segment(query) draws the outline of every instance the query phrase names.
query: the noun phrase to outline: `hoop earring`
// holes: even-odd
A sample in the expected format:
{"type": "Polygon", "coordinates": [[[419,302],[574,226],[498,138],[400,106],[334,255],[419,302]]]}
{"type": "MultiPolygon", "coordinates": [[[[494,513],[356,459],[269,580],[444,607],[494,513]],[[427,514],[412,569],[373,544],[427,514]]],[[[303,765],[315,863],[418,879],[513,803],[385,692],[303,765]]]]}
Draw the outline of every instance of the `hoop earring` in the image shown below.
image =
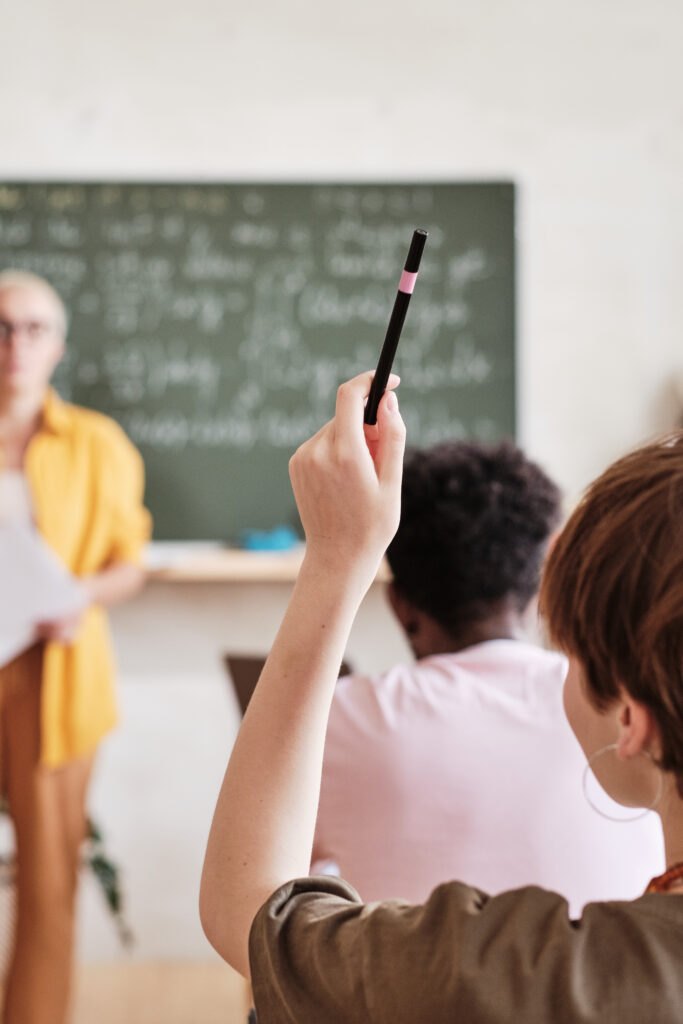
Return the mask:
{"type": "MultiPolygon", "coordinates": [[[[618,817],[607,813],[594,803],[588,791],[588,777],[596,760],[606,753],[617,750],[617,743],[612,743],[598,750],[588,759],[583,772],[582,783],[584,795],[589,805],[594,811],[607,820],[622,823],[630,823],[640,820],[657,807],[661,799],[663,791],[663,776],[660,768],[658,779],[658,790],[652,803],[641,811],[629,817],[618,817]]],[[[639,754],[645,756],[655,763],[651,754],[643,749],[639,754]]]]}

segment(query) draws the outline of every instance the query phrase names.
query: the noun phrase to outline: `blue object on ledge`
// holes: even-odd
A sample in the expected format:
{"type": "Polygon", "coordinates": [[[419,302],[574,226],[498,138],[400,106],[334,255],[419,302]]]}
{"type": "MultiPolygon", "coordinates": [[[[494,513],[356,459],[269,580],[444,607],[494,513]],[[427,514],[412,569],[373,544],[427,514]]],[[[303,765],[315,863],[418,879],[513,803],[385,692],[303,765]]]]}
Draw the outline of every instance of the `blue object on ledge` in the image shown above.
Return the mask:
{"type": "Polygon", "coordinates": [[[243,530],[241,534],[242,547],[246,550],[257,551],[285,551],[290,550],[300,544],[300,538],[294,529],[288,525],[280,525],[268,531],[253,529],[243,530]]]}

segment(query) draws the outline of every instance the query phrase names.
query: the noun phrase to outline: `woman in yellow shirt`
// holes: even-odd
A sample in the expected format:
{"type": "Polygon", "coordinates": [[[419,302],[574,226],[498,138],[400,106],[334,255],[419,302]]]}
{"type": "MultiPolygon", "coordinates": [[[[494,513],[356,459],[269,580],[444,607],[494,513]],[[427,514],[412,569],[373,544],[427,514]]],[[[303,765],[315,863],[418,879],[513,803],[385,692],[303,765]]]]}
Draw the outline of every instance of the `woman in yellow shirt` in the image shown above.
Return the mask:
{"type": "Polygon", "coordinates": [[[144,581],[140,555],[150,532],[150,518],[143,506],[144,472],[141,458],[117,424],[100,414],[62,402],[48,384],[65,348],[66,316],[60,298],[45,280],[19,271],[0,272],[0,517],[31,518],[41,535],[85,589],[89,606],[76,617],[37,624],[35,645],[0,670],[0,787],[7,796],[17,842],[17,920],[14,949],[5,991],[2,1024],[64,1024],[67,1015],[72,958],[75,897],[80,846],[84,837],[86,792],[97,745],[116,720],[112,659],[105,608],[133,595],[144,581]]]}

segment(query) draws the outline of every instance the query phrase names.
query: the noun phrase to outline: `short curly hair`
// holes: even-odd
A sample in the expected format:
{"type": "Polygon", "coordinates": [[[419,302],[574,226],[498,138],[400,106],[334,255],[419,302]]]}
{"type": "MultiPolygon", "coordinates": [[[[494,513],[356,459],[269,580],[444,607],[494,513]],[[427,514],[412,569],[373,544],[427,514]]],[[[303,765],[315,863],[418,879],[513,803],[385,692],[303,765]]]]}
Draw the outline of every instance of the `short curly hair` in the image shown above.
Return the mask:
{"type": "Polygon", "coordinates": [[[388,549],[387,556],[398,593],[448,631],[454,633],[464,625],[485,620],[504,598],[512,598],[517,610],[522,611],[537,592],[541,567],[548,540],[560,517],[560,491],[540,467],[528,459],[512,442],[506,441],[490,447],[476,442],[445,442],[427,450],[413,449],[406,454],[402,490],[402,508],[399,528],[388,549]]]}

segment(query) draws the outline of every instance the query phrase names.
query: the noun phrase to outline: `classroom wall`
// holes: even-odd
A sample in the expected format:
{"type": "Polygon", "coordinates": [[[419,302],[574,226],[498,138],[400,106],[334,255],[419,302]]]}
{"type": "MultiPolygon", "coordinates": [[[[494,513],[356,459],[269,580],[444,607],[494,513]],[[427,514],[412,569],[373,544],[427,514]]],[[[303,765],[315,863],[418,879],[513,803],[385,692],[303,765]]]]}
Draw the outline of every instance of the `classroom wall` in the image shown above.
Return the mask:
{"type": "MultiPolygon", "coordinates": [[[[83,959],[199,959],[210,956],[210,949],[201,931],[197,909],[200,874],[206,840],[226,762],[240,719],[237,701],[221,660],[224,653],[266,653],[277,631],[292,587],[290,583],[151,583],[139,597],[114,613],[112,625],[119,654],[122,725],[101,748],[91,803],[94,816],[104,830],[111,855],[121,867],[127,919],[136,939],[131,954],[124,954],[93,878],[88,875],[81,900],[80,948],[83,959]]],[[[408,648],[387,611],[383,584],[374,584],[363,602],[348,643],[346,659],[350,665],[377,672],[392,661],[409,658],[408,648]]]]}
{"type": "MultiPolygon", "coordinates": [[[[230,179],[514,179],[519,187],[519,432],[522,441],[573,495],[618,452],[675,420],[673,380],[683,372],[683,291],[679,282],[683,259],[683,77],[679,53],[683,24],[680,0],[578,0],[570,6],[547,0],[425,0],[416,6],[403,0],[238,4],[217,0],[129,0],[88,5],[77,0],[29,0],[3,12],[3,58],[0,62],[0,175],[9,177],[230,179]]],[[[162,886],[152,875],[134,884],[149,925],[140,955],[169,952],[166,934],[175,933],[173,955],[203,955],[192,906],[183,902],[172,925],[158,919],[159,896],[194,879],[200,836],[234,726],[217,665],[218,650],[238,633],[228,589],[215,586],[200,597],[158,585],[136,603],[139,619],[127,608],[115,616],[127,726],[103,754],[95,801],[113,827],[115,845],[128,865],[143,858],[126,801],[152,800],[158,852],[176,834],[177,856],[162,886]],[[167,624],[184,620],[186,606],[198,630],[207,615],[214,625],[186,662],[186,638],[167,624]],[[137,791],[121,765],[139,759],[142,745],[154,771],[137,791]],[[181,786],[185,801],[174,807],[173,795],[181,786]],[[156,721],[155,708],[164,709],[164,729],[156,721]]],[[[380,604],[370,611],[379,653],[389,662],[406,651],[380,604]]],[[[90,955],[114,955],[91,921],[90,955]]],[[[279,610],[283,594],[266,586],[260,603],[279,610]]],[[[258,636],[268,644],[273,622],[266,616],[258,636]]]]}

